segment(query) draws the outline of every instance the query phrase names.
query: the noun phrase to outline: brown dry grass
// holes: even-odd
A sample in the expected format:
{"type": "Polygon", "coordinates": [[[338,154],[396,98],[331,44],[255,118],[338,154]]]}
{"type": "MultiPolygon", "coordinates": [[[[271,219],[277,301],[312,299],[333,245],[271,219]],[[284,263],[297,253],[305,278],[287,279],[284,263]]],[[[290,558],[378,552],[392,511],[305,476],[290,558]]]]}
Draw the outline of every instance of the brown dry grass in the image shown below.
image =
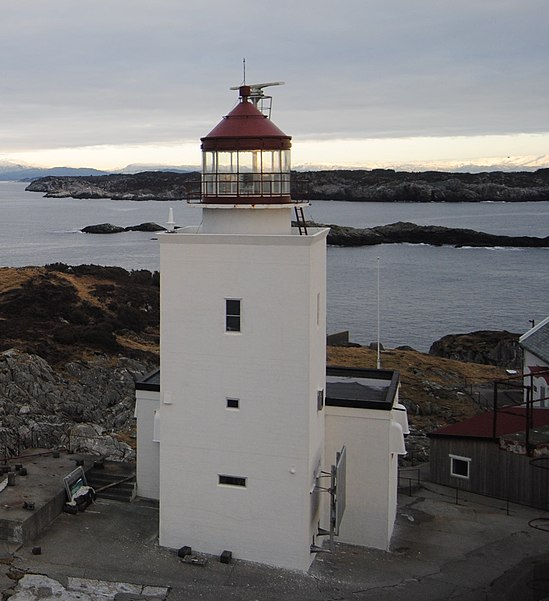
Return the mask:
{"type": "Polygon", "coordinates": [[[104,282],[92,276],[81,275],[77,276],[70,274],[58,272],[56,276],[64,279],[75,288],[80,298],[91,304],[100,308],[105,311],[109,311],[105,304],[101,302],[102,301],[92,294],[92,291],[100,284],[104,282]]]}
{"type": "Polygon", "coordinates": [[[137,449],[137,442],[135,433],[132,429],[131,431],[124,431],[113,433],[114,437],[121,442],[128,444],[134,451],[137,449]]]}
{"type": "Polygon", "coordinates": [[[56,365],[71,360],[93,356],[98,353],[108,357],[114,353],[152,361],[158,356],[158,324],[154,322],[158,315],[158,287],[145,277],[140,280],[121,270],[97,267],[92,266],[87,269],[75,269],[74,273],[49,267],[0,268],[0,349],[15,348],[39,355],[56,365]]]}
{"type": "Polygon", "coordinates": [[[43,274],[45,270],[43,268],[33,267],[17,268],[17,269],[6,267],[0,267],[0,293],[4,293],[14,289],[20,288],[24,283],[33,277],[43,274]]]}
{"type": "Polygon", "coordinates": [[[152,353],[158,355],[159,353],[159,347],[158,343],[143,340],[130,335],[123,335],[117,334],[116,337],[117,342],[123,347],[146,352],[152,353]]]}
{"type": "MultiPolygon", "coordinates": [[[[436,357],[415,351],[397,350],[388,350],[381,353],[381,368],[399,371],[401,384],[400,399],[410,406],[414,407],[416,411],[409,411],[412,423],[418,426],[430,429],[475,415],[479,410],[470,393],[472,384],[486,384],[505,377],[505,370],[496,367],[464,362],[436,357]]],[[[352,367],[376,368],[376,351],[366,348],[342,347],[327,347],[327,364],[352,367]]]]}
{"type": "MultiPolygon", "coordinates": [[[[414,370],[430,371],[434,381],[447,382],[448,377],[454,378],[455,382],[480,383],[500,378],[505,377],[505,370],[501,368],[478,364],[461,362],[456,360],[440,358],[416,351],[394,350],[381,351],[381,367],[385,369],[398,370],[402,376],[412,376],[414,370]],[[442,370],[444,376],[440,375],[442,370]]],[[[377,355],[375,350],[363,347],[329,347],[327,349],[327,364],[332,365],[339,365],[353,367],[375,368],[377,355]]]]}

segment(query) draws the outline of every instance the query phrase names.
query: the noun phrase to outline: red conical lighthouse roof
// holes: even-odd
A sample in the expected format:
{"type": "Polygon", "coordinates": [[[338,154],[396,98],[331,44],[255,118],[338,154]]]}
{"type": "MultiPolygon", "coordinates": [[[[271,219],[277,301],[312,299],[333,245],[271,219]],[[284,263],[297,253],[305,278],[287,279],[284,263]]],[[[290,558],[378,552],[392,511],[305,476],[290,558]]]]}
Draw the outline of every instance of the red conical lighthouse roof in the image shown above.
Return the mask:
{"type": "Polygon", "coordinates": [[[241,100],[237,106],[206,136],[202,138],[202,150],[251,150],[258,149],[273,150],[286,150],[291,148],[291,137],[285,134],[252,103],[248,101],[250,90],[249,86],[241,86],[240,91],[241,100]]]}

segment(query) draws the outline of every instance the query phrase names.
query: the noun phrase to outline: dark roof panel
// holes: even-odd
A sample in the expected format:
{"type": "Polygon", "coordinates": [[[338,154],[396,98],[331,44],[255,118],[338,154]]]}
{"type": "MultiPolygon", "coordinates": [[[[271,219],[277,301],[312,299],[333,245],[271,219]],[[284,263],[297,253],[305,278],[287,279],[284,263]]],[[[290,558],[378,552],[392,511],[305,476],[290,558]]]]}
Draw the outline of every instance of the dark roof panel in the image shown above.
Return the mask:
{"type": "MultiPolygon", "coordinates": [[[[494,411],[488,411],[464,421],[450,425],[432,432],[429,436],[434,437],[452,437],[475,438],[493,438],[494,411]]],[[[525,407],[510,406],[501,408],[498,410],[496,418],[496,437],[499,437],[526,430],[525,407]]],[[[534,428],[549,425],[549,409],[534,408],[533,411],[533,424],[534,428]]]]}
{"type": "Polygon", "coordinates": [[[399,373],[388,370],[379,370],[328,366],[326,374],[326,405],[333,406],[383,410],[391,410],[395,401],[399,378],[399,373]]]}
{"type": "Polygon", "coordinates": [[[535,327],[524,334],[519,340],[521,346],[545,362],[549,364],[549,317],[541,322],[535,327]]]}
{"type": "Polygon", "coordinates": [[[137,381],[135,385],[136,390],[160,391],[160,371],[161,370],[157,369],[147,375],[141,380],[137,381]]]}
{"type": "Polygon", "coordinates": [[[263,148],[268,149],[289,149],[291,145],[291,137],[287,135],[251,103],[245,101],[240,103],[211,130],[205,137],[201,138],[203,150],[212,150],[233,149],[238,150],[263,148]]]}

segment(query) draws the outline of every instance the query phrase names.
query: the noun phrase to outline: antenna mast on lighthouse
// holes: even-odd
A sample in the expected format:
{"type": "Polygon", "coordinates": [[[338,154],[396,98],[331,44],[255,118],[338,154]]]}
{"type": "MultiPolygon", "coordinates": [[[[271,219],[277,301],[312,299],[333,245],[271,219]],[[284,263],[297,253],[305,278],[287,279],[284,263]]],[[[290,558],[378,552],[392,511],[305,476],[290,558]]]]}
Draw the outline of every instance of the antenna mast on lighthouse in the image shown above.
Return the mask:
{"type": "MultiPolygon", "coordinates": [[[[247,85],[250,89],[249,101],[264,114],[267,118],[271,119],[272,100],[272,96],[264,94],[263,89],[267,87],[282,85],[286,82],[281,81],[250,84],[246,84],[245,80],[246,76],[245,63],[245,59],[243,60],[244,78],[244,85],[247,85]]],[[[239,90],[241,86],[232,86],[230,90],[239,90]]]]}

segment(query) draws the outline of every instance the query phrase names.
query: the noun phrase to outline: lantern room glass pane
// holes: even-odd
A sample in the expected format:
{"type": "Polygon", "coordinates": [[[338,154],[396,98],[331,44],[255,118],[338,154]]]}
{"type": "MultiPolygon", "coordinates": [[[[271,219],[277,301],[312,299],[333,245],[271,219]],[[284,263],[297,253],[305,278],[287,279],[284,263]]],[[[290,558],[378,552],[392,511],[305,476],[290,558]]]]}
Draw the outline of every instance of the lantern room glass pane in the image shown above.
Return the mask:
{"type": "Polygon", "coordinates": [[[280,171],[283,172],[289,172],[291,169],[290,150],[282,150],[280,160],[281,160],[280,171]]]}
{"type": "Polygon", "coordinates": [[[217,171],[221,173],[232,173],[236,172],[236,161],[235,152],[217,152],[217,171]]]}
{"type": "Polygon", "coordinates": [[[259,173],[261,170],[261,156],[259,151],[241,151],[238,153],[239,161],[239,173],[248,172],[254,172],[259,173]]]}
{"type": "Polygon", "coordinates": [[[215,153],[210,151],[203,153],[203,173],[215,173],[215,153]]]}
{"type": "Polygon", "coordinates": [[[240,196],[257,197],[286,196],[290,195],[290,150],[256,150],[203,151],[202,192],[208,196],[240,196]]]}
{"type": "Polygon", "coordinates": [[[202,178],[203,186],[203,192],[207,195],[213,195],[217,193],[216,184],[216,180],[215,175],[211,174],[204,174],[202,178]]]}
{"type": "Polygon", "coordinates": [[[277,150],[270,151],[263,151],[263,173],[276,173],[280,171],[280,155],[281,151],[277,150]]]}
{"type": "Polygon", "coordinates": [[[282,173],[281,176],[280,189],[280,193],[283,195],[289,195],[290,193],[290,173],[282,173]]]}

